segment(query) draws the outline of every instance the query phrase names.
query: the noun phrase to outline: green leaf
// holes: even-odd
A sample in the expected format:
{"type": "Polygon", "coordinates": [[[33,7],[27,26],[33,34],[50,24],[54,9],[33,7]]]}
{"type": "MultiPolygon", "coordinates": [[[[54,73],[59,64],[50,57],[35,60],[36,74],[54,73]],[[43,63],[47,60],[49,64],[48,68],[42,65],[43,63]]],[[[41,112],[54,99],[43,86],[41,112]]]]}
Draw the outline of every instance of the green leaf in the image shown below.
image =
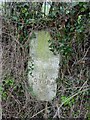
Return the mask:
{"type": "Polygon", "coordinates": [[[5,82],[6,85],[8,85],[12,86],[14,84],[14,80],[10,79],[7,79],[5,82]]]}

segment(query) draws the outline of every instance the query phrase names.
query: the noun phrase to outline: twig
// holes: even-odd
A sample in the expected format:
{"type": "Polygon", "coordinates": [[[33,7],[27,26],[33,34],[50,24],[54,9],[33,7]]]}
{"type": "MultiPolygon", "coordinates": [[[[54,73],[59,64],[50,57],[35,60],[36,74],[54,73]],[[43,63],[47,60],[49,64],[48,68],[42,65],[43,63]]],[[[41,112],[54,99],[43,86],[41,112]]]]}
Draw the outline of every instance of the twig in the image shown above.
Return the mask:
{"type": "MultiPolygon", "coordinates": [[[[78,94],[86,91],[90,89],[90,88],[86,88],[88,89],[85,89],[81,91],[78,92],[70,97],[59,106],[59,110],[67,101],[69,101],[74,97],[78,95],[78,94]]],[[[29,118],[33,118],[44,111],[45,111],[45,108],[43,109],[32,116],[29,118]]],[[[58,115],[54,115],[54,117],[52,118],[54,118],[58,115]]],[[[46,107],[49,108],[51,107],[46,107]]]]}
{"type": "Polygon", "coordinates": [[[71,100],[72,98],[76,96],[80,93],[84,92],[90,89],[90,88],[85,89],[83,90],[78,92],[67,99],[61,104],[60,104],[59,108],[56,112],[56,114],[52,117],[55,118],[56,118],[58,111],[60,111],[60,109],[66,102],[71,100]]]}

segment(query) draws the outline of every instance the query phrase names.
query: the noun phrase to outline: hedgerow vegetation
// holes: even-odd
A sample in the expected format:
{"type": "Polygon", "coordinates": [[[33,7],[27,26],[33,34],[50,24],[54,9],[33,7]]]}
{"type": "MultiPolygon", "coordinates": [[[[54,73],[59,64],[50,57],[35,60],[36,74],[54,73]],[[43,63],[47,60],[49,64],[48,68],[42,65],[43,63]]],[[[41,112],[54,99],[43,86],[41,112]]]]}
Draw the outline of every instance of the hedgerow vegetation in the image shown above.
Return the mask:
{"type": "Polygon", "coordinates": [[[12,117],[21,119],[36,118],[48,118],[49,120],[53,118],[86,118],[89,120],[90,116],[90,107],[89,105],[90,101],[89,96],[90,98],[90,91],[89,87],[90,79],[90,7],[89,2],[76,2],[78,3],[73,2],[71,3],[49,2],[50,8],[47,14],[46,11],[46,5],[42,2],[8,2],[2,4],[2,38],[3,60],[3,73],[2,90],[1,88],[2,94],[2,101],[3,117],[7,119],[12,117]],[[55,98],[50,102],[47,103],[47,109],[46,106],[46,102],[38,101],[32,94],[32,89],[29,87],[27,75],[28,71],[27,67],[27,63],[29,59],[29,40],[35,36],[34,31],[38,30],[48,30],[50,34],[52,39],[49,40],[50,46],[50,50],[55,54],[60,54],[62,59],[59,65],[59,72],[57,80],[58,85],[56,98],[55,98]]]}

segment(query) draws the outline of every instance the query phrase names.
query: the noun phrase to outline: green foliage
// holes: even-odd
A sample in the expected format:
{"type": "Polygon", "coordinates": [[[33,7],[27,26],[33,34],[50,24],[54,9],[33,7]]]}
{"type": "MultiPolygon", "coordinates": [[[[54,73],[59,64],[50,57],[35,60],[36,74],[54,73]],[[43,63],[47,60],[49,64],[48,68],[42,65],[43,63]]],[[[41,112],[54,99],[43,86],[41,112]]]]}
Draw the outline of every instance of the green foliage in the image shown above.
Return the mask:
{"type": "MultiPolygon", "coordinates": [[[[55,37],[54,35],[53,39],[49,40],[50,45],[49,46],[51,51],[55,54],[61,54],[63,59],[61,59],[65,61],[64,62],[62,61],[64,64],[66,59],[67,62],[66,63],[67,65],[68,61],[72,59],[72,55],[74,58],[75,53],[76,54],[73,47],[73,42],[74,40],[77,45],[77,46],[81,44],[82,44],[83,41],[85,41],[85,33],[86,29],[85,26],[88,25],[89,25],[89,20],[90,16],[88,3],[79,3],[74,6],[71,11],[67,8],[67,4],[66,7],[64,4],[63,8],[61,6],[60,10],[62,8],[63,10],[64,11],[59,11],[64,14],[65,14],[65,10],[67,15],[62,19],[65,19],[62,21],[64,21],[64,25],[62,25],[62,22],[57,22],[57,25],[60,25],[61,23],[61,28],[55,32],[55,37]],[[64,20],[65,20],[66,18],[66,23],[64,20]]],[[[58,10],[57,11],[58,13],[58,10]]]]}
{"type": "Polygon", "coordinates": [[[72,52],[72,47],[68,44],[66,44],[66,39],[62,39],[64,40],[58,40],[58,42],[54,40],[49,40],[49,44],[51,44],[49,46],[51,51],[55,54],[60,54],[66,57],[64,58],[67,58],[72,52]]]}
{"type": "Polygon", "coordinates": [[[14,85],[14,80],[12,79],[6,79],[5,81],[5,85],[12,86],[14,85]]]}
{"type": "Polygon", "coordinates": [[[14,86],[14,80],[11,78],[10,77],[6,78],[4,81],[3,79],[2,87],[1,85],[0,90],[2,95],[2,99],[5,100],[7,99],[8,95],[8,90],[14,86]]]}
{"type": "Polygon", "coordinates": [[[61,96],[61,102],[64,103],[64,106],[68,106],[67,105],[71,107],[75,102],[75,99],[73,97],[70,101],[69,97],[63,96],[61,96]]]}

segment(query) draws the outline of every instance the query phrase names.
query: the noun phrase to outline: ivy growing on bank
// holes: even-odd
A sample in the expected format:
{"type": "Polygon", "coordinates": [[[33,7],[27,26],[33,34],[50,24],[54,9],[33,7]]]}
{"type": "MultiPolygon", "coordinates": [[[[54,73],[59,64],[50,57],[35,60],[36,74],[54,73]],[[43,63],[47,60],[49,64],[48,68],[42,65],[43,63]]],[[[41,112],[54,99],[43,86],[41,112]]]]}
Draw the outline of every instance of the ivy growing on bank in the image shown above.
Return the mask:
{"type": "MultiPolygon", "coordinates": [[[[78,43],[79,41],[79,44],[85,40],[86,34],[84,34],[86,30],[86,26],[88,26],[90,17],[89,8],[90,7],[88,3],[86,2],[80,2],[78,3],[48,3],[52,6],[51,7],[47,16],[42,10],[43,3],[7,3],[9,4],[6,7],[8,10],[10,6],[12,6],[9,11],[10,11],[10,16],[7,12],[7,14],[4,14],[8,17],[6,18],[10,18],[13,23],[13,24],[17,25],[17,31],[16,36],[19,37],[19,43],[20,41],[23,45],[24,44],[28,37],[29,32],[33,29],[33,30],[37,30],[46,29],[50,28],[52,32],[51,31],[52,40],[49,40],[50,46],[50,50],[57,53],[61,53],[66,59],[74,52],[72,44],[73,39],[75,39],[74,43],[75,42],[78,43]],[[32,6],[29,5],[33,4],[32,5],[32,6]],[[36,5],[36,4],[37,4],[37,8],[36,5]]],[[[88,32],[87,34],[89,34],[88,32]]]]}
{"type": "MultiPolygon", "coordinates": [[[[70,115],[69,113],[75,106],[75,110],[78,109],[78,105],[80,108],[84,102],[83,106],[84,110],[83,111],[87,113],[87,110],[89,107],[87,100],[89,95],[87,89],[81,96],[81,93],[85,89],[83,88],[88,89],[90,68],[90,30],[89,32],[90,26],[90,7],[89,2],[66,3],[57,3],[53,2],[48,4],[51,6],[48,14],[45,13],[46,9],[44,6],[44,11],[42,11],[42,9],[43,3],[34,3],[30,2],[20,3],[9,2],[3,5],[3,22],[5,23],[3,28],[6,33],[3,36],[10,33],[10,36],[7,35],[5,39],[3,37],[4,44],[6,48],[6,53],[4,52],[7,55],[3,58],[5,59],[8,55],[12,55],[8,57],[13,57],[13,66],[10,71],[10,76],[6,74],[3,84],[4,89],[3,92],[3,98],[4,102],[10,99],[12,102],[9,103],[17,109],[12,114],[19,116],[20,117],[30,116],[29,117],[36,113],[37,113],[38,109],[42,111],[44,104],[40,103],[37,104],[37,101],[36,101],[30,96],[31,101],[28,101],[28,97],[29,95],[27,91],[29,91],[29,90],[27,86],[27,80],[25,75],[21,74],[20,78],[15,75],[18,75],[22,71],[27,73],[28,72],[27,67],[27,61],[29,60],[28,56],[29,50],[28,38],[30,39],[29,40],[34,37],[35,37],[34,31],[37,30],[48,30],[50,33],[52,39],[48,40],[49,44],[49,49],[55,54],[53,55],[59,54],[62,56],[62,60],[60,62],[59,79],[57,80],[58,86],[57,95],[58,103],[59,104],[64,105],[64,109],[63,106],[61,110],[62,115],[66,117],[70,115]],[[75,94],[77,95],[78,92],[80,92],[80,97],[79,96],[71,97],[75,94]],[[13,34],[16,39],[15,38],[15,42],[13,39],[7,39],[12,37],[13,34]],[[17,106],[22,107],[22,110],[18,110],[17,106]],[[9,48],[10,52],[8,51],[7,52],[7,47],[11,47],[9,48]],[[29,37],[30,32],[31,33],[33,34],[29,37]],[[17,111],[19,111],[18,115],[17,115],[17,111]],[[79,90],[82,89],[82,91],[81,92],[79,90]],[[14,101],[14,97],[15,99],[17,101],[14,101]],[[6,31],[5,29],[6,26],[6,31]]],[[[77,111],[72,111],[72,116],[79,116],[79,113],[83,110],[79,110],[76,112],[77,111]]],[[[58,106],[54,106],[55,102],[51,107],[51,111],[52,111],[55,113],[56,107],[58,111],[58,106]]],[[[31,74],[32,76],[32,71],[34,66],[32,61],[32,63],[30,67],[31,74]]],[[[7,113],[9,109],[6,105],[6,113],[7,113]]],[[[4,68],[9,66],[5,64],[4,68]]],[[[49,117],[53,116],[52,112],[49,117]]],[[[39,115],[43,116],[43,113],[39,115]]],[[[30,91],[32,91],[31,87],[30,91]]]]}

